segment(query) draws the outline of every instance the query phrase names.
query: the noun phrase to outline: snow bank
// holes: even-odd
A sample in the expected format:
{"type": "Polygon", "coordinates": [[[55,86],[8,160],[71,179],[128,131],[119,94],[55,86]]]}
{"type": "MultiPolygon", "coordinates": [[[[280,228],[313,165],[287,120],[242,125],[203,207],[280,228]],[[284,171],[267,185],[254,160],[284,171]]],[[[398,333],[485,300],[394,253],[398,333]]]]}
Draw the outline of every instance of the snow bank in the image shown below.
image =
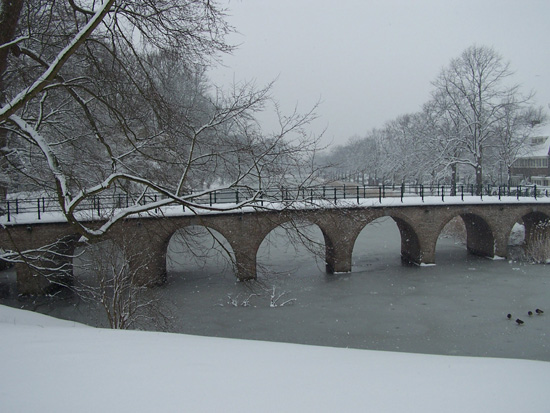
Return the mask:
{"type": "Polygon", "coordinates": [[[274,411],[325,412],[333,411],[420,412],[497,412],[546,411],[550,403],[550,394],[547,390],[547,378],[550,374],[550,363],[521,360],[436,356],[345,349],[203,337],[173,334],[95,329],[23,311],[0,306],[0,351],[3,355],[0,394],[2,411],[80,412],[117,411],[149,412],[216,411],[274,411]]]}

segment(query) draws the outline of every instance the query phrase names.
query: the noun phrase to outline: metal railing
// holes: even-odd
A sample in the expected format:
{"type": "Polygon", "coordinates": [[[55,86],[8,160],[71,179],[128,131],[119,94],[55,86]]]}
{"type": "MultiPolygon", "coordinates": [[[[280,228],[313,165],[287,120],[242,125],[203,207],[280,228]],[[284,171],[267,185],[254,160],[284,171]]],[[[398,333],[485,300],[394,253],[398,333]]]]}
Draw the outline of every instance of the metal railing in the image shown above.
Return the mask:
{"type": "MultiPolygon", "coordinates": [[[[238,204],[249,199],[255,198],[249,205],[263,206],[269,202],[277,202],[288,203],[299,201],[313,202],[319,199],[336,203],[339,200],[348,200],[360,203],[360,199],[378,198],[380,204],[384,198],[399,198],[402,202],[405,198],[418,197],[423,201],[427,197],[440,197],[442,202],[451,197],[455,200],[459,197],[463,202],[465,197],[477,196],[483,199],[489,197],[501,199],[506,196],[512,196],[518,199],[528,197],[536,199],[549,196],[549,189],[532,186],[519,186],[515,187],[486,185],[478,188],[474,185],[410,185],[406,184],[370,186],[366,185],[358,185],[350,183],[332,186],[288,187],[271,188],[266,190],[256,190],[248,188],[230,188],[185,195],[186,201],[198,205],[213,206],[217,204],[238,204]]],[[[104,213],[136,205],[144,205],[166,199],[157,194],[139,196],[128,194],[113,194],[105,196],[93,196],[82,201],[77,208],[78,211],[88,211],[93,216],[102,217],[104,213]]],[[[0,201],[0,215],[6,217],[8,223],[14,215],[33,212],[40,221],[46,212],[61,212],[61,208],[56,197],[40,197],[38,198],[18,198],[0,201]]],[[[185,204],[181,203],[183,210],[185,210],[185,204]]],[[[176,201],[170,205],[179,205],[176,201]]]]}

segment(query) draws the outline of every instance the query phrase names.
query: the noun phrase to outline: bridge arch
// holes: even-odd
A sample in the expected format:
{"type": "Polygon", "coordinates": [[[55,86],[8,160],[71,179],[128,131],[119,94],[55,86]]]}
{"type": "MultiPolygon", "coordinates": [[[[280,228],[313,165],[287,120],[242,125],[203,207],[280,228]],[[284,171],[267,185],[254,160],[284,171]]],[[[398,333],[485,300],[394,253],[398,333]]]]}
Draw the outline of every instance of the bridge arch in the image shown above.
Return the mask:
{"type": "Polygon", "coordinates": [[[353,234],[353,240],[352,251],[355,246],[357,239],[363,231],[368,230],[368,225],[376,222],[377,220],[390,219],[396,224],[400,237],[400,255],[402,263],[407,264],[420,264],[422,262],[422,257],[420,239],[416,229],[407,217],[400,214],[395,211],[388,213],[385,210],[380,213],[366,217],[362,223],[358,226],[358,230],[356,234],[353,234]]]}
{"type": "Polygon", "coordinates": [[[206,268],[219,270],[224,266],[229,265],[232,272],[235,272],[235,260],[233,248],[225,235],[212,225],[201,223],[191,223],[189,224],[180,226],[170,234],[165,242],[166,254],[166,272],[186,272],[193,268],[206,268]]]}
{"type": "Polygon", "coordinates": [[[468,211],[457,211],[444,217],[441,222],[435,233],[435,241],[436,243],[446,226],[455,218],[460,217],[464,225],[466,233],[466,248],[469,253],[480,256],[493,258],[495,254],[495,234],[492,225],[488,222],[487,218],[479,214],[468,211]]]}
{"type": "Polygon", "coordinates": [[[460,214],[463,220],[466,228],[467,240],[467,248],[469,252],[475,255],[483,256],[492,258],[495,254],[495,239],[493,230],[487,221],[479,215],[471,213],[464,214],[460,214]]]}
{"type": "MultiPolygon", "coordinates": [[[[270,253],[275,252],[286,256],[294,254],[302,254],[295,257],[297,258],[306,255],[310,257],[319,258],[326,262],[326,245],[330,246],[332,242],[330,238],[319,223],[310,216],[299,216],[297,219],[290,216],[281,216],[278,220],[274,221],[262,231],[262,239],[256,251],[256,262],[260,264],[259,271],[268,270],[271,272],[270,266],[267,262],[272,258],[270,253]]],[[[286,261],[277,265],[284,268],[286,261]]],[[[281,260],[280,256],[275,255],[275,260],[281,260]]]]}

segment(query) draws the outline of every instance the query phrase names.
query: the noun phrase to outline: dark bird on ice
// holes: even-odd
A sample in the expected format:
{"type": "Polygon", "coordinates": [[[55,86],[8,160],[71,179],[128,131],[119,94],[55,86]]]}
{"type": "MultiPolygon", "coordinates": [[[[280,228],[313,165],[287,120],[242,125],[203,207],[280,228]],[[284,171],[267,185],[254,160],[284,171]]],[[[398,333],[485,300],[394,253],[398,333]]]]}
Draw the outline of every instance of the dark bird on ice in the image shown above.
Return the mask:
{"type": "Polygon", "coordinates": [[[535,311],[538,315],[540,315],[544,313],[544,311],[537,308],[535,311]]]}
{"type": "Polygon", "coordinates": [[[533,312],[532,311],[528,311],[528,315],[531,316],[533,315],[533,312]]]}
{"type": "Polygon", "coordinates": [[[518,318],[517,320],[516,318],[516,322],[519,326],[520,325],[524,324],[524,321],[518,318]]]}
{"type": "Polygon", "coordinates": [[[507,318],[510,320],[512,317],[512,315],[511,314],[507,314],[507,318]]]}

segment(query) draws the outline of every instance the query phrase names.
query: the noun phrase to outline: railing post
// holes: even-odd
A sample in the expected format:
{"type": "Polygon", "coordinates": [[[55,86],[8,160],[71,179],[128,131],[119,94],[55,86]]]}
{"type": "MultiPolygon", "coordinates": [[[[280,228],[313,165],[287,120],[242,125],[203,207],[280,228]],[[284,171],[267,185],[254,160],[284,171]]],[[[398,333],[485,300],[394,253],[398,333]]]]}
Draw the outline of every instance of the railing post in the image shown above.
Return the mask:
{"type": "Polygon", "coordinates": [[[356,187],[356,192],[357,202],[359,205],[359,199],[360,193],[359,186],[356,187]]]}
{"type": "Polygon", "coordinates": [[[10,222],[10,201],[7,201],[7,221],[10,222]]]}
{"type": "Polygon", "coordinates": [[[40,203],[40,198],[38,198],[37,200],[37,204],[38,220],[42,219],[41,218],[40,203]]]}
{"type": "Polygon", "coordinates": [[[97,201],[97,212],[99,218],[100,215],[100,200],[98,196],[97,201]]]}
{"type": "Polygon", "coordinates": [[[334,201],[336,204],[337,200],[337,188],[335,187],[333,188],[334,194],[334,201]]]}
{"type": "Polygon", "coordinates": [[[499,184],[498,191],[498,199],[501,200],[501,187],[499,184]]]}
{"type": "Polygon", "coordinates": [[[442,186],[441,189],[441,194],[442,202],[444,202],[444,186],[442,186]]]}
{"type": "Polygon", "coordinates": [[[209,196],[209,206],[212,206],[212,194],[210,191],[209,196]]]}
{"type": "Polygon", "coordinates": [[[382,195],[384,199],[385,197],[385,184],[383,184],[382,187],[382,195]]]}
{"type": "Polygon", "coordinates": [[[464,198],[464,185],[461,185],[461,199],[463,202],[464,198]]]}
{"type": "Polygon", "coordinates": [[[326,197],[326,187],[324,186],[322,187],[323,199],[327,198],[326,197]]]}
{"type": "Polygon", "coordinates": [[[346,199],[346,186],[344,183],[343,188],[343,199],[346,199]]]}
{"type": "MultiPolygon", "coordinates": [[[[15,213],[17,214],[19,213],[18,200],[16,197],[15,202],[15,206],[16,210],[15,213]]],[[[8,202],[8,208],[9,206],[9,200],[8,202]]]]}
{"type": "Polygon", "coordinates": [[[422,183],[420,186],[420,193],[422,201],[423,203],[424,201],[424,187],[422,183]]]}
{"type": "Polygon", "coordinates": [[[518,186],[516,192],[516,196],[518,201],[520,197],[521,187],[522,186],[518,186]]]}
{"type": "Polygon", "coordinates": [[[379,201],[381,204],[382,200],[382,188],[383,187],[379,186],[379,201]]]}
{"type": "Polygon", "coordinates": [[[238,189],[235,190],[236,204],[240,203],[239,202],[239,194],[238,189]]]}
{"type": "Polygon", "coordinates": [[[536,201],[537,198],[537,187],[538,186],[534,185],[534,197],[536,201]]]}
{"type": "Polygon", "coordinates": [[[404,181],[401,186],[401,202],[403,202],[404,193],[405,189],[405,186],[404,181]]]}

